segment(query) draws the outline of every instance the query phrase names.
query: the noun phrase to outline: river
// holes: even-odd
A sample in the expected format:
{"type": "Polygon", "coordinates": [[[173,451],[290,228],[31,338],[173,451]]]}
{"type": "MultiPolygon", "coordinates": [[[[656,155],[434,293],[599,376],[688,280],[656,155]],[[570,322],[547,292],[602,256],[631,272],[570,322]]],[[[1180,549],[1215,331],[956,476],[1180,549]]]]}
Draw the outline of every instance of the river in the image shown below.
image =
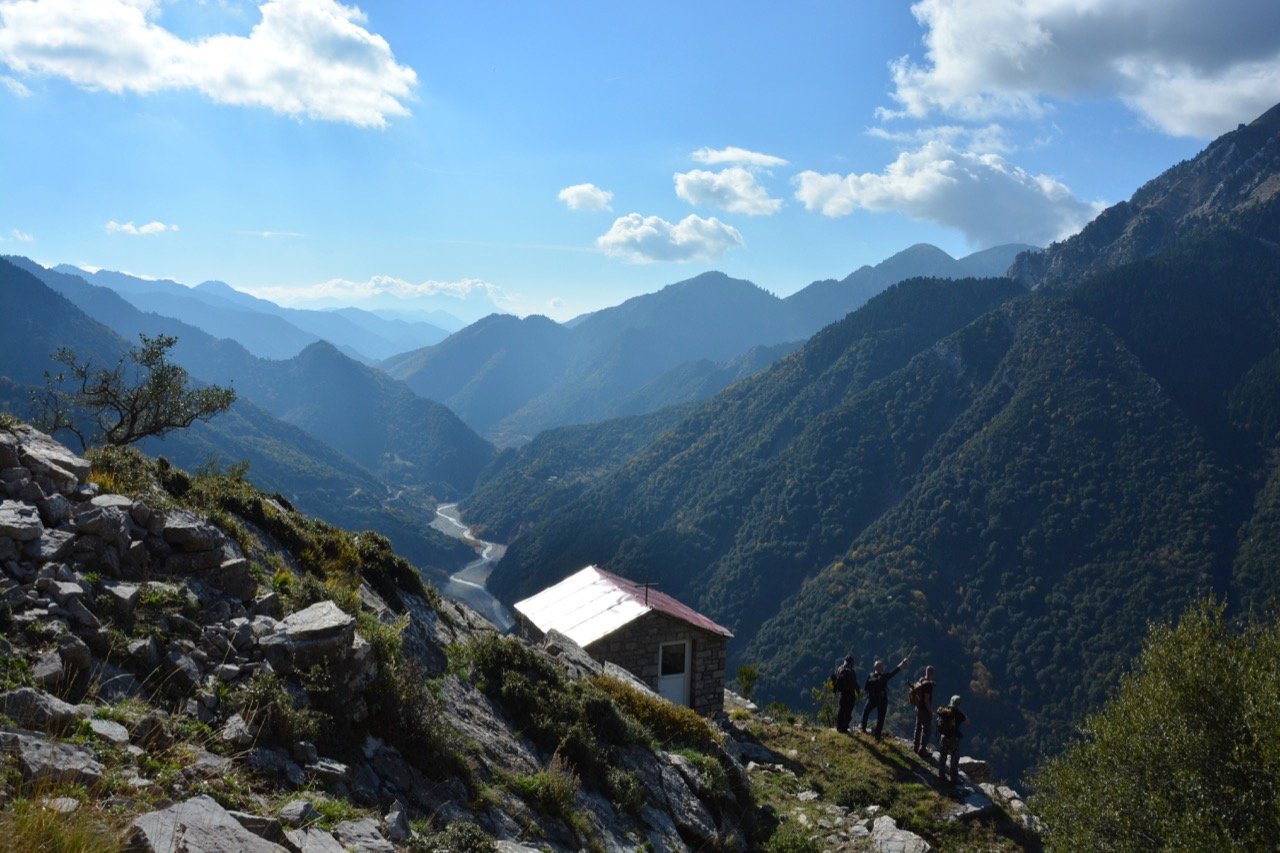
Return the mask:
{"type": "Polygon", "coordinates": [[[486,590],[485,585],[495,563],[501,559],[506,549],[504,545],[479,540],[461,520],[456,503],[438,505],[431,526],[446,535],[467,542],[477,550],[478,557],[451,576],[441,590],[442,594],[451,599],[463,602],[491,621],[503,632],[510,630],[515,624],[508,608],[486,590]]]}

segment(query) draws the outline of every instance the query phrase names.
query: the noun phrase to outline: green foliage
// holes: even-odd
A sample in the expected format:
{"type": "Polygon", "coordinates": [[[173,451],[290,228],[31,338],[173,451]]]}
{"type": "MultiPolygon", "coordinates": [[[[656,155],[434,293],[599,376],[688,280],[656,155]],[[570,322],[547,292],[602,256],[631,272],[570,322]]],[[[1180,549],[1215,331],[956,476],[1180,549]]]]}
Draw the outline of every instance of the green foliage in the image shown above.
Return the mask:
{"type": "Polygon", "coordinates": [[[230,697],[232,704],[250,723],[260,725],[279,742],[292,743],[302,740],[316,741],[326,722],[325,717],[311,708],[303,707],[301,702],[289,693],[284,682],[275,673],[256,673],[253,677],[235,690],[230,697]]]}
{"type": "Polygon", "coordinates": [[[141,347],[132,348],[111,368],[94,368],[90,359],[82,361],[70,347],[60,347],[52,358],[68,372],[56,374],[46,373],[46,389],[32,398],[39,410],[35,423],[47,432],[69,431],[80,440],[82,448],[92,443],[120,446],[188,427],[198,420],[207,420],[231,407],[235,400],[235,390],[216,386],[190,388],[187,370],[169,361],[168,352],[177,342],[176,336],[140,334],[141,347]],[[95,430],[87,436],[81,425],[88,420],[95,430]]]}
{"type": "Polygon", "coordinates": [[[115,853],[121,849],[123,838],[121,829],[95,810],[84,805],[69,814],[64,814],[46,806],[36,798],[19,798],[8,803],[0,814],[0,836],[6,849],[52,853],[115,853]]]}
{"type": "Polygon", "coordinates": [[[11,690],[31,684],[30,663],[20,654],[0,653],[0,690],[11,690]]]}
{"type": "Polygon", "coordinates": [[[497,848],[492,838],[473,822],[467,821],[451,821],[447,826],[438,832],[432,833],[420,841],[411,841],[409,849],[415,853],[471,853],[496,853],[497,848]]]}
{"type": "Polygon", "coordinates": [[[92,467],[88,480],[97,484],[106,493],[140,496],[154,490],[158,482],[157,464],[133,446],[108,445],[89,450],[86,456],[92,467]]]}
{"type": "Polygon", "coordinates": [[[607,676],[596,676],[591,679],[592,685],[610,698],[620,708],[642,725],[658,743],[668,748],[684,746],[702,750],[712,749],[719,745],[723,736],[702,717],[690,708],[678,705],[639,690],[624,682],[607,676]]]}
{"type": "Polygon", "coordinates": [[[1271,848],[1280,834],[1280,694],[1280,622],[1235,631],[1224,621],[1223,605],[1207,599],[1186,612],[1175,626],[1154,626],[1134,672],[1125,677],[1116,696],[1085,722],[1082,739],[1040,771],[1032,807],[1049,825],[1048,842],[1053,850],[1257,850],[1271,848]]]}
{"type": "Polygon", "coordinates": [[[741,696],[750,702],[755,687],[759,680],[760,674],[758,666],[752,663],[744,663],[738,667],[735,677],[736,685],[741,696]]]}
{"type": "Polygon", "coordinates": [[[522,774],[511,777],[508,781],[509,787],[546,816],[553,818],[570,819],[573,815],[576,796],[580,783],[572,767],[558,753],[553,755],[546,769],[530,774],[522,774]]]}

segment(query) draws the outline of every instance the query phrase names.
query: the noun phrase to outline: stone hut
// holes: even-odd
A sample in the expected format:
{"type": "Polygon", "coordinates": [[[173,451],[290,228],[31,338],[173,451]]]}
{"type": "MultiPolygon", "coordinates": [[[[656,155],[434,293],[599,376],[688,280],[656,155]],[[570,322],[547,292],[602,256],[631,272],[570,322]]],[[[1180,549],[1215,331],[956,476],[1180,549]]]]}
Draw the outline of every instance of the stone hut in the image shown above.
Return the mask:
{"type": "Polygon", "coordinates": [[[600,662],[611,662],[627,670],[656,692],[674,703],[690,707],[706,716],[722,709],[727,644],[732,632],[661,591],[589,566],[535,595],[513,605],[523,630],[538,638],[553,630],[567,636],[600,662]]]}

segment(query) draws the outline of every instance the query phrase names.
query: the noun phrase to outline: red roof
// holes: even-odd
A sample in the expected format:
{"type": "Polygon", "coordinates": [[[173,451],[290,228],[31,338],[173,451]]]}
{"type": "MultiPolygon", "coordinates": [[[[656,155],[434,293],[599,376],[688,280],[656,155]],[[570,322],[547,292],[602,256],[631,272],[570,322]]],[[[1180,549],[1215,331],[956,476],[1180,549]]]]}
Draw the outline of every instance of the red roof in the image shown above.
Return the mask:
{"type": "Polygon", "coordinates": [[[638,603],[707,631],[727,637],[733,637],[732,632],[671,596],[656,589],[605,571],[596,567],[595,571],[612,583],[638,603]]]}

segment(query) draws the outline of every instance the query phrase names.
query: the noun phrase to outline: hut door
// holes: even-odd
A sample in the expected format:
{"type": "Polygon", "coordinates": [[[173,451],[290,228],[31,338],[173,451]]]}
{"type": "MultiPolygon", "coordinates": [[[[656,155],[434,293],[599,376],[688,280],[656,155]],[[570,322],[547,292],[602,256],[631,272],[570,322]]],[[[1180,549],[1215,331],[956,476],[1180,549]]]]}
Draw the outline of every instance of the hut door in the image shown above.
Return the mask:
{"type": "Polygon", "coordinates": [[[687,641],[678,642],[661,644],[659,653],[660,661],[658,685],[660,695],[677,705],[689,706],[690,649],[687,641]]]}

